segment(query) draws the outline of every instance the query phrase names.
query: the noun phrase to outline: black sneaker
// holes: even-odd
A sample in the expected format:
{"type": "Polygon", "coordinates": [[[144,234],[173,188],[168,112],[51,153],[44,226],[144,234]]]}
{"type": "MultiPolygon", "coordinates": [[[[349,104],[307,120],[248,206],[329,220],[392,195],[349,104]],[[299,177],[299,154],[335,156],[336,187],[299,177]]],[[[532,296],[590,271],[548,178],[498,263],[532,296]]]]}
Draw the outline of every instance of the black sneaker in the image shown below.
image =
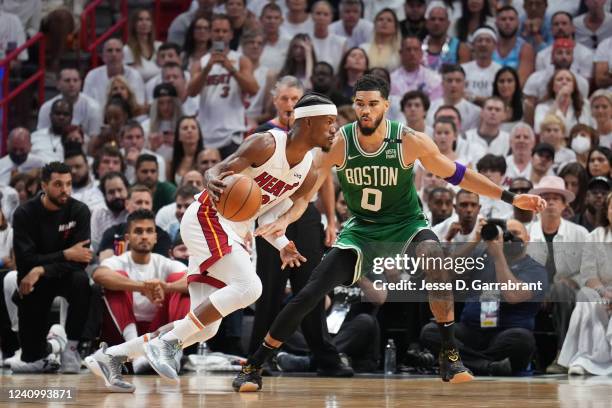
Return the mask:
{"type": "Polygon", "coordinates": [[[256,367],[251,365],[244,365],[241,371],[232,382],[232,386],[236,392],[255,392],[261,390],[262,384],[261,368],[256,367]]]}
{"type": "Polygon", "coordinates": [[[439,358],[440,374],[444,382],[457,383],[462,383],[472,381],[474,378],[470,370],[465,367],[462,362],[457,349],[454,348],[440,351],[439,358]]]}
{"type": "Polygon", "coordinates": [[[279,371],[286,372],[306,372],[310,371],[310,357],[306,356],[299,356],[285,352],[279,352],[274,360],[279,371]]]}
{"type": "Polygon", "coordinates": [[[327,377],[346,378],[354,376],[354,371],[349,362],[347,358],[340,357],[338,364],[333,366],[323,367],[317,369],[317,375],[323,377],[327,377]]]}

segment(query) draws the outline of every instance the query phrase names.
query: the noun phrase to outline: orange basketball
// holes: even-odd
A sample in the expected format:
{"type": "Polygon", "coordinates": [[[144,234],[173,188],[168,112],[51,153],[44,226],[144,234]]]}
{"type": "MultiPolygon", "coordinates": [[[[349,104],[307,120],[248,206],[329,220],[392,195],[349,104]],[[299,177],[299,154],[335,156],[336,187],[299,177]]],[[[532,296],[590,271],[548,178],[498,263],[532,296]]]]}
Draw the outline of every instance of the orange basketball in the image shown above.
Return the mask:
{"type": "Polygon", "coordinates": [[[234,174],[223,179],[226,186],[216,205],[217,211],[225,218],[229,220],[238,222],[247,220],[253,217],[259,211],[262,201],[262,196],[260,188],[252,178],[241,174],[234,174]]]}

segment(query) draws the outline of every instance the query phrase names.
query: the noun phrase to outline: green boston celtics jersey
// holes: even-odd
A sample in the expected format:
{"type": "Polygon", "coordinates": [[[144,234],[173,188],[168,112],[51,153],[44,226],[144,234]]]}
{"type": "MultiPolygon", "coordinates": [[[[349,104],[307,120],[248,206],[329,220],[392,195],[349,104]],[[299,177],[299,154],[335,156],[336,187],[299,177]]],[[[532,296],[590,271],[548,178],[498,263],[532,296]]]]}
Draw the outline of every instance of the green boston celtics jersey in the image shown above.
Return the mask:
{"type": "Polygon", "coordinates": [[[387,120],[387,132],[384,142],[376,152],[370,153],[365,152],[359,144],[357,132],[357,122],[350,123],[340,128],[346,143],[344,163],[336,170],[347,207],[355,218],[375,223],[384,224],[403,222],[410,220],[424,219],[414,184],[413,165],[405,166],[402,162],[402,145],[401,136],[403,125],[399,122],[387,120]]]}

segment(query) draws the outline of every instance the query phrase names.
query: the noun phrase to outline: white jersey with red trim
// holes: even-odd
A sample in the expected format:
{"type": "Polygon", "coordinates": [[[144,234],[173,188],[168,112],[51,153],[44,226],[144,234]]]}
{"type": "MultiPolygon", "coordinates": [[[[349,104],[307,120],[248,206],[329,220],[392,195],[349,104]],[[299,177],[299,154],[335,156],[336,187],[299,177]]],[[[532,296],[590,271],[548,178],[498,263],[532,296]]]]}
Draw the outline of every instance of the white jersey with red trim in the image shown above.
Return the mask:
{"type": "MultiPolygon", "coordinates": [[[[218,214],[219,221],[225,228],[230,237],[241,242],[243,237],[253,228],[254,220],[274,207],[295,192],[305,180],[313,161],[312,151],[307,152],[301,162],[291,168],[287,160],[286,153],[287,133],[279,129],[272,129],[268,131],[275,138],[276,146],[273,154],[265,163],[258,167],[249,167],[240,173],[252,178],[260,187],[262,195],[262,205],[257,214],[248,221],[236,222],[225,219],[222,215],[218,214]],[[238,235],[238,237],[232,237],[230,229],[238,235]]],[[[199,194],[206,194],[205,191],[199,194]]]]}

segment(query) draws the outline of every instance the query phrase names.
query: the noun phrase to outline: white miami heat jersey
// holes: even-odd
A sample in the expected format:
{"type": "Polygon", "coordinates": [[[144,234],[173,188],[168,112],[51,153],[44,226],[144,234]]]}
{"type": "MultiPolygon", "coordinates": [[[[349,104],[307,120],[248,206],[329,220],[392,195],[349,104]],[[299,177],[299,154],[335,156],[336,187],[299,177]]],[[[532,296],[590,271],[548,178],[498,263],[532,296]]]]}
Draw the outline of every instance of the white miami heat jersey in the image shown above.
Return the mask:
{"type": "MultiPolygon", "coordinates": [[[[198,113],[198,118],[204,137],[204,144],[211,148],[220,148],[230,143],[232,136],[237,136],[246,131],[245,107],[243,101],[242,92],[236,79],[220,64],[214,64],[209,73],[205,84],[200,94],[200,105],[198,113]]],[[[235,70],[240,70],[240,53],[230,50],[227,56],[235,70]]],[[[200,59],[201,68],[207,65],[211,55],[209,52],[200,59]]]]}
{"type": "Polygon", "coordinates": [[[241,242],[247,232],[253,228],[255,219],[285,200],[299,188],[304,181],[311,167],[313,160],[311,151],[307,152],[301,162],[291,168],[287,161],[286,154],[287,133],[278,129],[272,129],[267,132],[273,135],[276,144],[274,153],[265,163],[258,167],[249,167],[240,173],[252,178],[260,187],[262,195],[262,204],[258,213],[249,220],[241,222],[235,222],[225,219],[222,215],[218,214],[219,221],[231,239],[241,242]]]}

